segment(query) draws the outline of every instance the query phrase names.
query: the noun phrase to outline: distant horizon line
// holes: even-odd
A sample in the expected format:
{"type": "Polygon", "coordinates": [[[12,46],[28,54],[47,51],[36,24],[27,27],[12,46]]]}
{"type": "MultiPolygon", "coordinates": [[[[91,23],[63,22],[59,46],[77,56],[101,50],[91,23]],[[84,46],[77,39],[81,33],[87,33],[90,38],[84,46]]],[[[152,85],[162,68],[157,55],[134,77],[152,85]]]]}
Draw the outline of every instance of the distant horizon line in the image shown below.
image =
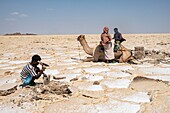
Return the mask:
{"type": "MultiPolygon", "coordinates": [[[[71,34],[66,34],[68,33],[64,34],[42,34],[28,33],[23,33],[25,34],[18,35],[14,35],[10,34],[12,35],[0,34],[0,36],[32,36],[31,34],[35,35],[33,36],[37,35],[99,35],[102,33],[96,34],[98,33],[81,33],[77,34],[79,33],[71,34]],[[29,35],[29,34],[30,34],[31,35],[29,35]]],[[[129,34],[131,35],[132,34],[132,35],[135,34],[170,34],[170,31],[169,33],[120,33],[122,34],[126,34],[124,35],[129,34]]],[[[109,33],[112,34],[114,33],[109,33]]]]}

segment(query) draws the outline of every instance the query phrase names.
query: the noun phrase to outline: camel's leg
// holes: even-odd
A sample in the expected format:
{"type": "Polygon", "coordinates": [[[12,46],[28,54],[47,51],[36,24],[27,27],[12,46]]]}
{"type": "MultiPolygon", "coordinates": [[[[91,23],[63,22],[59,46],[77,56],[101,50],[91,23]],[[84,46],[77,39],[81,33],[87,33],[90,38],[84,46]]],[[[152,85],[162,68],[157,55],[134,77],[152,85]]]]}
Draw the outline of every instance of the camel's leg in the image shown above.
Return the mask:
{"type": "Polygon", "coordinates": [[[104,53],[102,49],[101,50],[101,45],[98,45],[95,49],[93,54],[94,60],[94,61],[98,62],[97,61],[105,59],[104,58],[104,53]]]}
{"type": "Polygon", "coordinates": [[[130,58],[132,55],[130,51],[122,51],[122,55],[119,60],[120,63],[124,62],[128,62],[129,59],[130,61],[130,58]]]}
{"type": "Polygon", "coordinates": [[[118,52],[114,52],[115,59],[119,59],[122,55],[122,51],[116,51],[118,52]]]}

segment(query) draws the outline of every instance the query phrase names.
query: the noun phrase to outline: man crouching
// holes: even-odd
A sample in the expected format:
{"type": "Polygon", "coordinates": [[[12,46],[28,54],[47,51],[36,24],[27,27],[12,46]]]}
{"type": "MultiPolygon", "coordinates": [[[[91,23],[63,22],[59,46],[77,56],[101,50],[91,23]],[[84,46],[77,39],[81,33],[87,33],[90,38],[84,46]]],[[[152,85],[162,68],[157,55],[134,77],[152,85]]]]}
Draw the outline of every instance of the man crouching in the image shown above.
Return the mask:
{"type": "Polygon", "coordinates": [[[20,74],[22,82],[24,83],[22,85],[23,87],[27,85],[34,86],[37,84],[35,83],[34,80],[39,78],[43,73],[45,70],[45,66],[44,68],[42,64],[42,67],[40,71],[39,67],[37,67],[40,61],[41,61],[41,57],[39,55],[36,55],[32,56],[32,58],[31,62],[29,62],[26,66],[25,65],[20,74]]]}

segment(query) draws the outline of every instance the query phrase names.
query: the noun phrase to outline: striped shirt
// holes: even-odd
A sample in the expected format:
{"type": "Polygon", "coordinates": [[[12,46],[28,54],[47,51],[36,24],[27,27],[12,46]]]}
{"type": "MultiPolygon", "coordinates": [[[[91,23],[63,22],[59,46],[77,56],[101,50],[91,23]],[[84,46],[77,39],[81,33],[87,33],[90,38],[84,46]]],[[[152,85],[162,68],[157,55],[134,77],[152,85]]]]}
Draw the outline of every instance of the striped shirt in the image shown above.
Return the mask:
{"type": "Polygon", "coordinates": [[[21,72],[20,74],[22,79],[24,79],[28,77],[29,75],[33,76],[37,76],[36,72],[35,71],[33,66],[29,63],[25,66],[24,67],[21,72]]]}

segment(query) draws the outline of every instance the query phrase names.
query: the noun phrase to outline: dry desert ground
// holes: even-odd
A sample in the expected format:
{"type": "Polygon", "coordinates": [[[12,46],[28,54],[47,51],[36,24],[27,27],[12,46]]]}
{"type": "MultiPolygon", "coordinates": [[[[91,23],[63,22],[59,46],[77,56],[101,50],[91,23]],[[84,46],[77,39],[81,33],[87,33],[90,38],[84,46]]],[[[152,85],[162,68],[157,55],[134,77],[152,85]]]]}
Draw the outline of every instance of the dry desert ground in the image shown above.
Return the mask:
{"type": "MultiPolygon", "coordinates": [[[[145,59],[139,59],[140,64],[119,63],[89,62],[84,62],[80,59],[85,59],[89,57],[84,51],[77,39],[78,35],[54,35],[12,36],[0,36],[0,112],[3,113],[67,113],[170,113],[170,34],[122,34],[127,41],[122,44],[129,49],[134,50],[134,47],[144,47],[146,54],[145,59]],[[36,81],[37,85],[30,87],[18,87],[21,83],[20,77],[20,73],[23,67],[29,62],[34,54],[38,54],[42,57],[42,61],[50,65],[45,72],[47,74],[51,76],[49,85],[43,85],[43,77],[42,77],[36,81]]],[[[84,35],[90,47],[94,47],[98,45],[100,40],[100,34],[88,35],[84,35]]]]}

